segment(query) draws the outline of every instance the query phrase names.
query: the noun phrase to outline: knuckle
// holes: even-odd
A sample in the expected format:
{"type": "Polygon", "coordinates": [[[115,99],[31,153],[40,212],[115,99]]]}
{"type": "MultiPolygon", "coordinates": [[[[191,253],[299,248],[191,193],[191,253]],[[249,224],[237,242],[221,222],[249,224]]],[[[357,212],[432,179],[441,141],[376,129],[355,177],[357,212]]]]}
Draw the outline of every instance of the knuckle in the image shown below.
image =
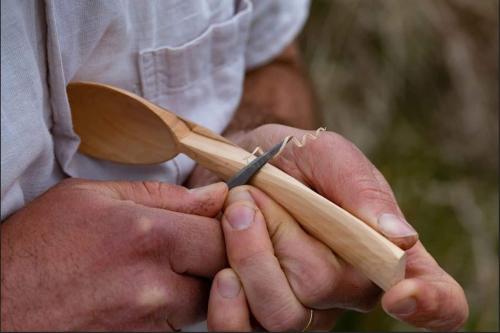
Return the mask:
{"type": "Polygon", "coordinates": [[[268,250],[261,250],[248,253],[242,253],[234,251],[232,253],[228,253],[230,262],[232,267],[236,267],[241,270],[246,270],[259,269],[262,265],[276,262],[277,258],[268,250]]]}
{"type": "MultiPolygon", "coordinates": [[[[442,305],[438,308],[434,308],[432,312],[429,312],[429,315],[433,314],[437,323],[436,328],[454,331],[458,330],[463,326],[469,315],[468,305],[462,288],[455,282],[447,281],[439,292],[435,296],[441,300],[446,300],[444,304],[448,311],[446,311],[444,316],[439,316],[442,305]]],[[[438,304],[437,298],[434,304],[438,304]]]]}
{"type": "Polygon", "coordinates": [[[339,139],[339,135],[335,133],[331,132],[324,132],[319,135],[316,139],[307,141],[307,145],[312,157],[318,154],[324,154],[326,149],[328,151],[333,151],[337,148],[340,141],[339,139]]]}
{"type": "Polygon", "coordinates": [[[445,320],[442,315],[435,315],[440,312],[436,310],[438,310],[437,296],[435,290],[428,290],[425,294],[425,300],[418,302],[418,307],[417,311],[410,315],[406,315],[405,319],[412,323],[415,327],[435,329],[446,325],[445,320]]]}
{"type": "Polygon", "coordinates": [[[137,183],[152,197],[157,197],[161,195],[161,183],[154,181],[144,181],[137,183]]]}
{"type": "Polygon", "coordinates": [[[130,186],[130,192],[129,196],[135,197],[144,198],[148,201],[158,202],[162,202],[161,198],[176,198],[183,195],[185,189],[181,186],[159,182],[160,181],[138,181],[132,183],[132,186],[130,186]]]}
{"type": "Polygon", "coordinates": [[[188,191],[185,187],[173,184],[164,183],[159,181],[142,181],[137,184],[152,197],[182,196],[188,193],[188,191]]]}
{"type": "Polygon", "coordinates": [[[337,285],[339,272],[331,265],[322,263],[324,265],[299,264],[290,270],[288,272],[288,278],[295,292],[302,303],[308,306],[319,307],[326,303],[336,288],[337,285]]]}
{"type": "Polygon", "coordinates": [[[132,300],[134,308],[147,312],[161,307],[165,307],[168,303],[168,292],[166,284],[162,281],[160,274],[150,271],[146,273],[142,273],[143,276],[140,279],[142,282],[134,295],[132,300]]]}
{"type": "Polygon", "coordinates": [[[135,249],[139,252],[149,252],[153,250],[158,249],[162,244],[164,245],[169,243],[169,239],[168,233],[164,232],[164,228],[160,227],[158,221],[149,217],[142,215],[132,218],[132,225],[130,235],[130,241],[135,249]]]}
{"type": "Polygon", "coordinates": [[[391,206],[395,205],[394,204],[394,200],[391,191],[383,186],[381,187],[379,183],[375,179],[365,178],[357,178],[355,180],[356,188],[358,188],[357,195],[364,200],[375,201],[380,204],[381,203],[391,206]]]}
{"type": "Polygon", "coordinates": [[[340,134],[333,132],[327,132],[319,136],[320,140],[317,141],[327,145],[333,149],[331,150],[337,151],[341,151],[346,157],[353,156],[364,156],[357,146],[349,140],[340,134]]]}
{"type": "Polygon", "coordinates": [[[263,320],[263,324],[268,331],[276,332],[291,331],[296,331],[301,329],[304,327],[306,318],[302,310],[291,305],[285,305],[272,312],[263,320]]]}
{"type": "Polygon", "coordinates": [[[365,156],[357,146],[339,134],[331,132],[324,136],[323,143],[334,148],[338,156],[342,156],[342,173],[339,177],[338,182],[344,187],[354,188],[358,193],[355,194],[364,198],[369,199],[383,200],[391,203],[394,201],[392,192],[389,185],[383,176],[369,160],[365,156]]]}
{"type": "Polygon", "coordinates": [[[149,237],[152,233],[153,235],[152,231],[154,226],[154,221],[149,218],[144,216],[140,216],[134,220],[133,224],[134,223],[138,238],[149,237]]]}

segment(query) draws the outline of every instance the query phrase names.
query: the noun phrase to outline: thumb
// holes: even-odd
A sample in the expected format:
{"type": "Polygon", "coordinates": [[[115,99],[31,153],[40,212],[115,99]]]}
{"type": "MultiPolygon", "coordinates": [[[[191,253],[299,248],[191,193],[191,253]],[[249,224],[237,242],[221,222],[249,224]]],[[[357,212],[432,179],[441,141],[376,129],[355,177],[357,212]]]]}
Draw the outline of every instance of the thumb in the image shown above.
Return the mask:
{"type": "Polygon", "coordinates": [[[290,147],[291,153],[295,158],[298,170],[300,170],[306,182],[314,187],[317,191],[348,211],[352,213],[404,250],[410,248],[418,241],[418,235],[414,228],[407,222],[398,206],[394,195],[389,185],[383,176],[355,145],[336,133],[330,132],[324,132],[315,140],[309,140],[307,149],[295,146],[290,147]]]}
{"type": "Polygon", "coordinates": [[[103,182],[102,185],[106,187],[114,198],[121,200],[129,200],[139,204],[153,208],[158,208],[188,214],[212,217],[218,214],[222,208],[228,191],[226,184],[221,182],[202,187],[191,189],[176,185],[154,181],[143,181],[141,182],[103,182]]]}
{"type": "Polygon", "coordinates": [[[426,281],[419,278],[413,278],[404,280],[393,287],[382,297],[382,305],[386,312],[392,316],[415,326],[437,331],[455,331],[461,328],[468,316],[468,308],[462,288],[455,281],[426,281]]]}
{"type": "Polygon", "coordinates": [[[209,331],[224,332],[222,331],[237,332],[251,331],[250,313],[243,288],[237,274],[231,268],[227,268],[219,271],[213,280],[208,304],[207,323],[209,331]]]}
{"type": "Polygon", "coordinates": [[[424,248],[422,243],[418,242],[413,248],[407,251],[407,260],[406,279],[400,282],[387,291],[382,298],[382,306],[387,313],[396,318],[418,327],[439,331],[454,331],[459,329],[468,318],[468,304],[462,287],[448,274],[444,271],[424,248]]]}

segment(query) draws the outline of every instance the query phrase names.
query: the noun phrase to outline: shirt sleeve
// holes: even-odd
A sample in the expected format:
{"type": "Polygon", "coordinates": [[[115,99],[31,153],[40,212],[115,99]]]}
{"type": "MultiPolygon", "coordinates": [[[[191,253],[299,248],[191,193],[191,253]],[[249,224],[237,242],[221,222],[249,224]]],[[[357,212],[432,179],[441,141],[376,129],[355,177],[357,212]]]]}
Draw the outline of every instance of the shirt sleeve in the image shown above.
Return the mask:
{"type": "Polygon", "coordinates": [[[309,0],[252,0],[253,8],[253,15],[245,55],[246,69],[252,69],[268,62],[281,53],[284,48],[296,37],[304,25],[308,15],[309,9],[309,0]]]}

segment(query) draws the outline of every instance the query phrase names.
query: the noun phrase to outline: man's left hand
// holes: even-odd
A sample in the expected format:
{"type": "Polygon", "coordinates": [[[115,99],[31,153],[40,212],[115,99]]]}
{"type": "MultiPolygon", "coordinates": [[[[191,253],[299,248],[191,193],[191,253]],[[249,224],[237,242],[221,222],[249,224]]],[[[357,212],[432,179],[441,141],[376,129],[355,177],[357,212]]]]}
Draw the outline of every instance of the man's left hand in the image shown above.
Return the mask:
{"type": "MultiPolygon", "coordinates": [[[[285,210],[259,190],[246,186],[230,191],[222,221],[228,258],[232,269],[223,270],[215,278],[212,287],[208,316],[209,329],[218,330],[245,330],[250,328],[250,312],[266,330],[304,329],[309,318],[309,308],[315,310],[311,330],[330,329],[343,309],[367,311],[376,304],[382,291],[338,257],[322,243],[306,233],[285,210]]],[[[462,289],[456,281],[441,268],[418,240],[417,233],[405,220],[387,183],[382,175],[354,145],[339,135],[331,132],[325,132],[302,148],[290,145],[273,163],[329,199],[357,216],[407,252],[406,278],[386,292],[382,298],[382,306],[390,315],[415,326],[435,330],[455,330],[461,327],[468,316],[468,306],[462,289]]],[[[238,143],[249,150],[258,145],[266,150],[289,134],[300,138],[308,132],[280,125],[265,125],[240,137],[238,143]]]]}

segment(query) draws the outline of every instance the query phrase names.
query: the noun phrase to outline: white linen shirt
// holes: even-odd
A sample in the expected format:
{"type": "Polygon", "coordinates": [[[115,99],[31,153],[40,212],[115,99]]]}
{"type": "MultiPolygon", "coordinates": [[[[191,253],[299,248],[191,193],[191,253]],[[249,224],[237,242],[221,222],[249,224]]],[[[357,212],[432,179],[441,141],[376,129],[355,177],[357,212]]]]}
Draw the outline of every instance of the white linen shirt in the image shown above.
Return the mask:
{"type": "Polygon", "coordinates": [[[203,125],[219,133],[227,126],[240,100],[245,70],[264,64],[280,53],[285,46],[293,40],[306,20],[309,0],[239,0],[99,1],[33,1],[1,0],[1,217],[2,221],[65,177],[75,177],[106,180],[156,180],[181,184],[195,165],[185,154],[163,164],[148,166],[123,165],[90,158],[77,152],[79,138],[73,131],[69,106],[65,88],[69,81],[85,80],[111,84],[133,92],[188,119],[203,125]]]}

